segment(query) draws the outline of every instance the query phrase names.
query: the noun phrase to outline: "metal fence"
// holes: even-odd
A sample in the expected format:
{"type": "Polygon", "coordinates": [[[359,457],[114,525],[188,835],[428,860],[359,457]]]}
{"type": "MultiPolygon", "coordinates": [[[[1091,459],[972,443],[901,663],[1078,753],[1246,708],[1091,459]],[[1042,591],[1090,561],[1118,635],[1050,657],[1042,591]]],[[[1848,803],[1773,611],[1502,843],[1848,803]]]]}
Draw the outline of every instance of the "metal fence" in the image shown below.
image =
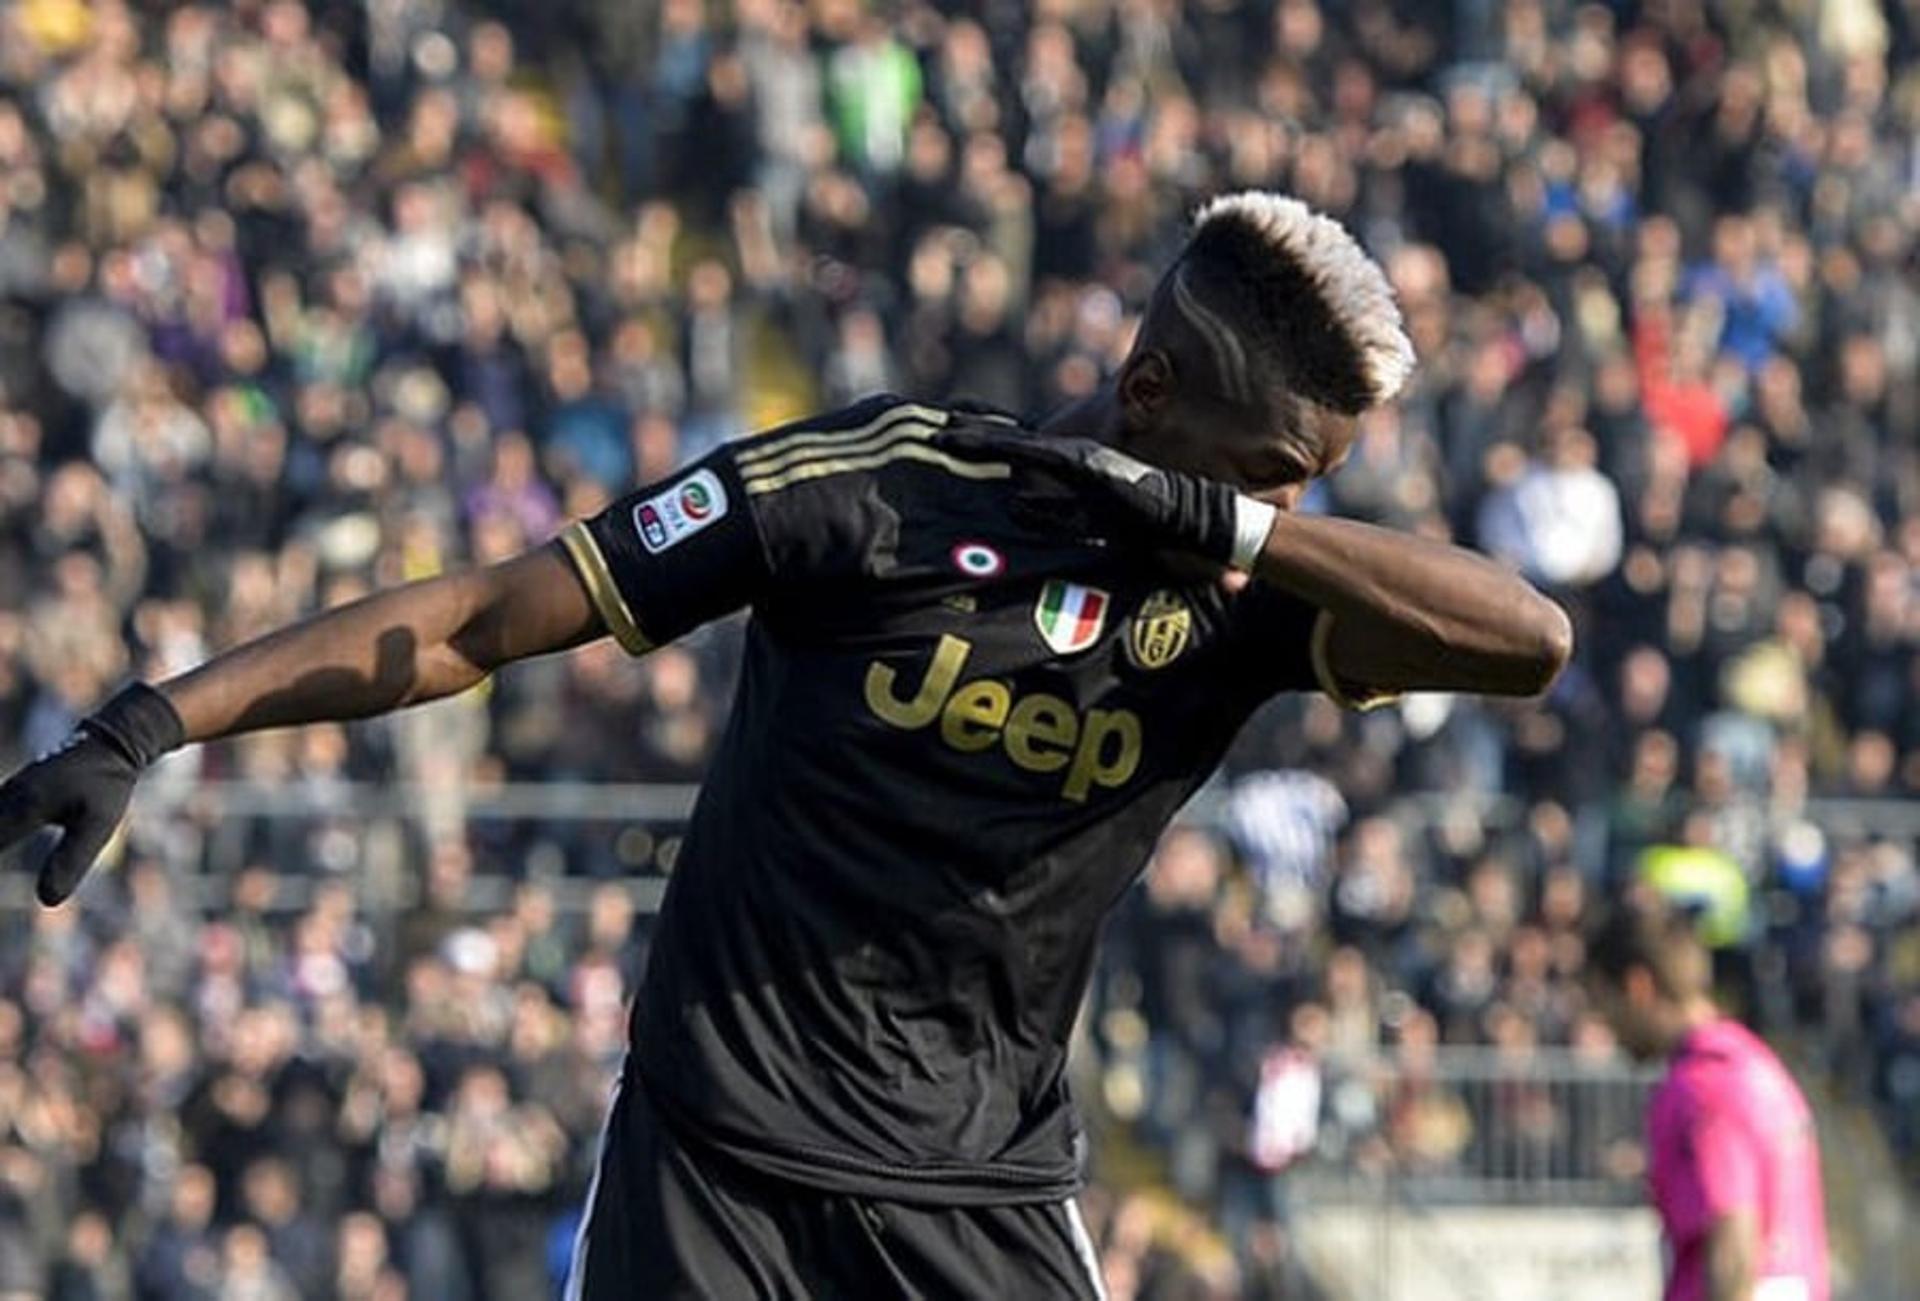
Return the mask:
{"type": "Polygon", "coordinates": [[[1321,1129],[1314,1156],[1284,1176],[1291,1228],[1304,1261],[1327,1296],[1372,1301],[1503,1301],[1550,1296],[1566,1301],[1657,1295],[1660,1271],[1656,1233],[1644,1202],[1642,1124],[1654,1073],[1617,1059],[1589,1060],[1569,1052],[1461,1048],[1329,1069],[1324,1081],[1321,1129]]]}
{"type": "MultiPolygon", "coordinates": [[[[643,913],[657,908],[699,787],[691,784],[515,783],[453,787],[409,783],[188,781],[163,769],[136,793],[131,818],[141,845],[188,869],[175,884],[204,911],[216,910],[228,900],[234,874],[254,863],[270,864],[278,871],[276,908],[302,908],[316,883],[342,873],[330,864],[330,844],[352,843],[351,880],[371,909],[404,908],[417,900],[418,867],[432,826],[460,826],[483,851],[467,897],[477,911],[506,908],[520,880],[539,879],[562,912],[585,911],[594,893],[609,886],[625,890],[643,913]]],[[[32,880],[18,872],[0,875],[0,909],[35,908],[32,880]]]]}
{"type": "MultiPolygon", "coordinates": [[[[382,824],[415,832],[435,824],[512,831],[524,837],[576,840],[584,833],[602,835],[610,843],[623,828],[651,828],[668,836],[683,827],[698,795],[698,785],[594,783],[570,781],[435,785],[408,783],[196,781],[181,772],[150,778],[136,797],[136,809],[147,814],[190,816],[212,830],[202,862],[214,874],[240,866],[242,832],[248,825],[336,820],[362,826],[382,824]]],[[[1820,799],[1809,801],[1806,818],[1837,835],[1902,838],[1920,837],[1920,802],[1820,799]]],[[[1428,792],[1407,795],[1394,803],[1394,814],[1411,828],[1432,827],[1447,817],[1468,816],[1492,831],[1516,826],[1526,809],[1510,796],[1428,792]]],[[[1218,802],[1218,791],[1204,787],[1188,811],[1205,818],[1218,802]]],[[[660,866],[652,861],[633,861],[629,866],[660,866]]],[[[634,860],[636,855],[616,849],[617,856],[634,860]]]]}
{"type": "Polygon", "coordinates": [[[1441,1048],[1411,1058],[1386,1056],[1361,1064],[1333,1063],[1324,1077],[1322,1120],[1314,1157],[1297,1176],[1321,1198],[1377,1199],[1388,1193],[1426,1205],[1542,1203],[1595,1207],[1633,1205],[1643,1199],[1644,1150],[1641,1138],[1645,1104],[1657,1074],[1617,1058],[1587,1058],[1566,1050],[1441,1048]]]}

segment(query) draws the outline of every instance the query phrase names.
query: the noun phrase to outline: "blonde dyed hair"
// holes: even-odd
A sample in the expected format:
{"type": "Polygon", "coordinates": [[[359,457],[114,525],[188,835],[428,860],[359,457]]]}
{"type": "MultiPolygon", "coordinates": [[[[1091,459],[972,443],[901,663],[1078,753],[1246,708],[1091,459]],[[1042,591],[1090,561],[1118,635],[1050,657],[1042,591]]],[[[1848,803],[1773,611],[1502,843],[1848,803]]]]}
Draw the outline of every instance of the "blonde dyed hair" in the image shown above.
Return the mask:
{"type": "Polygon", "coordinates": [[[1297,200],[1274,192],[1249,191],[1216,197],[1198,209],[1186,247],[1163,286],[1160,301],[1199,339],[1212,359],[1221,396],[1246,403],[1278,385],[1299,398],[1351,415],[1389,400],[1401,390],[1415,366],[1413,350],[1386,274],[1342,225],[1297,200]]]}

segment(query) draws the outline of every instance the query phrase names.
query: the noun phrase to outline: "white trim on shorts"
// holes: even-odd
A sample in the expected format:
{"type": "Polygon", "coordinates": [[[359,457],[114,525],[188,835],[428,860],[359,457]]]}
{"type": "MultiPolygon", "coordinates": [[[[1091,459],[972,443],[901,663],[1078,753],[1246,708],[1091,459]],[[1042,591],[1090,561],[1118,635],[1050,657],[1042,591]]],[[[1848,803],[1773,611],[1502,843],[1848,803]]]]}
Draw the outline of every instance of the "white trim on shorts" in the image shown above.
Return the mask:
{"type": "Polygon", "coordinates": [[[572,1251],[562,1301],[582,1301],[586,1266],[588,1226],[591,1222],[600,1187],[601,1173],[608,1154],[608,1142],[613,1117],[620,1101],[626,1066],[623,1062],[620,1074],[615,1080],[596,1146],[594,1168],[583,1204],[572,1251]]]}
{"type": "Polygon", "coordinates": [[[1101,1301],[1108,1301],[1108,1296],[1098,1255],[1080,1210],[1077,1199],[1069,1198],[1063,1204],[1075,1250],[1087,1272],[1094,1296],[1101,1301]]]}

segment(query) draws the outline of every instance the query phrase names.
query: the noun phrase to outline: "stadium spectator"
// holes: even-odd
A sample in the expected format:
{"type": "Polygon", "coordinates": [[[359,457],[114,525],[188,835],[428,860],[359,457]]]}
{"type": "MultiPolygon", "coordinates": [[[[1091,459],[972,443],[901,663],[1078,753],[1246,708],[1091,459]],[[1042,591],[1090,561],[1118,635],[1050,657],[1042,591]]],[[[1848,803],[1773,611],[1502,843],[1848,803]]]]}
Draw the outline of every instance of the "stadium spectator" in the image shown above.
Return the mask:
{"type": "MultiPolygon", "coordinates": [[[[1920,277],[1916,277],[1920,30],[1911,5],[1731,6],[1199,4],[907,5],[887,24],[850,5],[771,0],[541,6],[278,0],[239,5],[0,0],[0,760],[11,770],[129,672],[175,671],[264,628],[387,582],[509,552],[734,434],[880,386],[1039,410],[1084,395],[1124,351],[1152,272],[1200,197],[1248,184],[1291,191],[1345,221],[1390,267],[1422,365],[1310,506],[1484,544],[1556,585],[1581,618],[1581,660],[1537,706],[1412,700],[1352,716],[1312,699],[1269,710],[1117,921],[1086,1040],[1111,1083],[1142,1054],[1136,1130],[1203,1203],[1274,1154],[1298,1070],[1258,1114],[1264,1062],[1324,1032],[1317,1151],[1436,1166],[1473,1159],[1486,1108],[1422,1074],[1442,1042],[1605,1055],[1608,1032],[1582,1007],[1579,912],[1668,848],[1704,853],[1730,899],[1722,939],[1772,1029],[1814,1024],[1842,1079],[1878,1100],[1898,1152],[1920,1161],[1911,1083],[1920,1047],[1912,826],[1823,820],[1830,796],[1882,806],[1920,793],[1920,277]],[[1384,1060],[1407,1067],[1392,1090],[1364,1087],[1384,1060]]],[[[582,1188],[645,929],[617,890],[565,914],[545,879],[670,871],[674,828],[466,822],[462,792],[510,780],[695,780],[722,725],[737,643],[726,629],[644,663],[592,650],[392,724],[261,737],[168,761],[115,876],[67,913],[0,917],[0,1291],[65,1295],[130,1283],[136,1296],[479,1296],[492,1269],[530,1291],[582,1188]],[[269,783],[313,797],[299,818],[219,820],[181,795],[204,777],[269,783]],[[423,819],[377,831],[326,806],[349,781],[424,781],[423,819]],[[345,1168],[328,1170],[313,1113],[330,1114],[345,1168]],[[481,906],[473,880],[509,878],[519,893],[481,906]]],[[[1172,1296],[1183,1268],[1141,1204],[1122,1198],[1102,1223],[1115,1295],[1172,1296]]],[[[1263,1202],[1238,1244],[1243,1281],[1297,1279],[1284,1228],[1263,1202]]],[[[1619,1135],[1563,1137],[1595,1169],[1619,1135]]]]}

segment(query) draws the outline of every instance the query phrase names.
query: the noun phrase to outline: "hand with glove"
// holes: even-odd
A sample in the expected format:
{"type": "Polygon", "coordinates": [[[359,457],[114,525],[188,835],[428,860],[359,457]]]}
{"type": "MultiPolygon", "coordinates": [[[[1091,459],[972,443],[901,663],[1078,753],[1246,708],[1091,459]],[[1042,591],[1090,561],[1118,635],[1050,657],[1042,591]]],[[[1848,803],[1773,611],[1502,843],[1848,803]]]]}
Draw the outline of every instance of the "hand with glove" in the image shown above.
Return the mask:
{"type": "Polygon", "coordinates": [[[36,892],[41,902],[51,907],[68,899],[111,838],[126,811],[136,781],[150,764],[185,741],[185,731],[175,707],[157,690],[140,682],[123,689],[87,718],[53,751],[29,764],[0,785],[0,853],[42,828],[58,828],[61,833],[41,862],[36,892]]]}
{"type": "Polygon", "coordinates": [[[940,433],[932,440],[935,447],[965,461],[1008,463],[1016,472],[1017,512],[1027,523],[1057,532],[1099,536],[1118,543],[1187,553],[1250,572],[1271,529],[1277,508],[1212,479],[1152,466],[1091,440],[971,428],[940,433]]]}

